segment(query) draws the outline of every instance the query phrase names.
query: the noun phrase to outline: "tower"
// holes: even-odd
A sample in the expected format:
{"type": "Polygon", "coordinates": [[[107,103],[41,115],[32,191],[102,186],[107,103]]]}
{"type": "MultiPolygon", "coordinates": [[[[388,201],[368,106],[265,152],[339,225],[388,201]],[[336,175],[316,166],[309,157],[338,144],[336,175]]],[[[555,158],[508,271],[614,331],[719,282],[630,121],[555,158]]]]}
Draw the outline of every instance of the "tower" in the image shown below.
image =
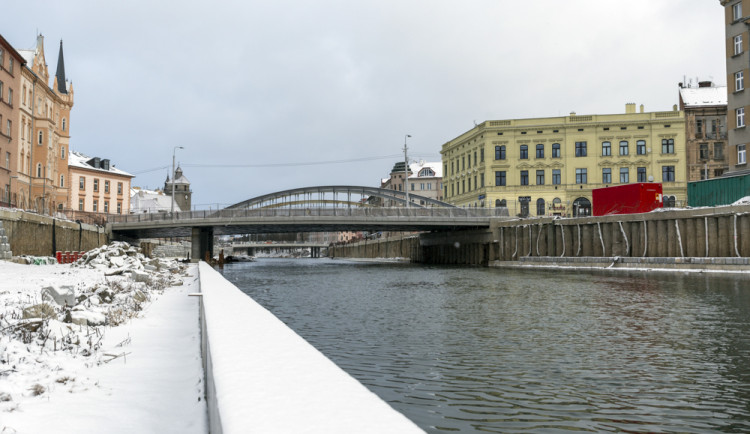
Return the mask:
{"type": "Polygon", "coordinates": [[[164,192],[168,195],[172,196],[172,184],[174,183],[174,198],[175,202],[179,207],[181,211],[190,211],[192,206],[191,204],[192,200],[192,192],[190,189],[190,182],[184,175],[180,166],[179,165],[175,171],[174,182],[170,181],[169,177],[168,175],[164,185],[164,192]]]}

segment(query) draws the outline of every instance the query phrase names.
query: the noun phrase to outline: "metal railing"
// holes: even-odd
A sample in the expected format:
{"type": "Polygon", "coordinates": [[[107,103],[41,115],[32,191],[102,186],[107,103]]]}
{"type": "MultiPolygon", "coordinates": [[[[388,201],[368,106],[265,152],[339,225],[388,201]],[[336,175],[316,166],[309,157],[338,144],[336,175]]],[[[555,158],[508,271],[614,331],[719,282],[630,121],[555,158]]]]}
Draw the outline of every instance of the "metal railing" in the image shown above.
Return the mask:
{"type": "Polygon", "coordinates": [[[463,219],[468,218],[484,218],[508,216],[508,208],[460,208],[456,207],[446,208],[433,207],[427,208],[407,208],[403,207],[381,208],[262,208],[189,211],[172,213],[150,213],[126,215],[110,215],[108,223],[154,222],[181,221],[205,219],[275,218],[309,218],[330,217],[353,218],[418,218],[422,217],[463,219]]]}

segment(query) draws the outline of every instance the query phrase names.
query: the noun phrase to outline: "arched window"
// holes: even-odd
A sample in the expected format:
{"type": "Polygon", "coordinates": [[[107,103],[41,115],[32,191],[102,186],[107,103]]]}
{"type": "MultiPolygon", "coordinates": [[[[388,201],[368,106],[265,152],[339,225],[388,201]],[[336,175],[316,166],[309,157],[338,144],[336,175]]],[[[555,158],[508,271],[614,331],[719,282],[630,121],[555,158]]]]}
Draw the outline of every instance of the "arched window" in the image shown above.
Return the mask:
{"type": "Polygon", "coordinates": [[[545,207],[545,203],[544,199],[540,198],[537,201],[537,215],[540,216],[544,216],[546,212],[545,207]]]}
{"type": "Polygon", "coordinates": [[[36,177],[39,178],[43,177],[42,176],[42,167],[41,163],[38,163],[37,166],[37,173],[36,177]]]}
{"type": "Polygon", "coordinates": [[[420,171],[418,175],[420,177],[431,177],[435,176],[435,172],[431,169],[429,168],[425,168],[421,170],[420,171]]]}
{"type": "Polygon", "coordinates": [[[573,216],[576,217],[583,216],[587,216],[591,215],[591,202],[587,198],[583,197],[578,197],[573,203],[573,216]]]}
{"type": "Polygon", "coordinates": [[[676,197],[674,196],[664,196],[663,201],[663,207],[666,208],[671,208],[675,207],[676,203],[676,197]]]}
{"type": "Polygon", "coordinates": [[[561,145],[558,143],[553,143],[552,146],[552,158],[560,158],[561,156],[561,145]]]}
{"type": "Polygon", "coordinates": [[[43,131],[40,130],[38,136],[38,144],[41,145],[43,144],[43,131]]]}
{"type": "Polygon", "coordinates": [[[506,207],[507,202],[506,201],[505,199],[497,199],[495,203],[495,206],[498,207],[506,207]]]}

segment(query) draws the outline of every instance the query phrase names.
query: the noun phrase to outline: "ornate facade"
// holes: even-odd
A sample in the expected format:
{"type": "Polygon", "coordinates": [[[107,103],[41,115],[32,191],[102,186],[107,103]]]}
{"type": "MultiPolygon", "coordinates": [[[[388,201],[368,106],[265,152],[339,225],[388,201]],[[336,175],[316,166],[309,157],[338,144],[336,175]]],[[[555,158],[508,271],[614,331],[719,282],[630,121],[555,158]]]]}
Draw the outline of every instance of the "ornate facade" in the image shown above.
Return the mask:
{"type": "Polygon", "coordinates": [[[18,206],[16,168],[18,156],[19,139],[18,128],[18,107],[21,79],[21,71],[24,67],[25,59],[0,35],[0,203],[10,206],[18,206]]]}
{"type": "Polygon", "coordinates": [[[626,104],[626,114],[600,115],[575,115],[562,117],[487,121],[442,145],[443,189],[445,201],[460,206],[483,207],[507,207],[511,215],[568,216],[591,214],[592,189],[612,185],[640,182],[661,182],[668,203],[680,204],[686,202],[685,115],[679,110],[644,113],[642,108],[637,114],[635,104],[626,104]]]}

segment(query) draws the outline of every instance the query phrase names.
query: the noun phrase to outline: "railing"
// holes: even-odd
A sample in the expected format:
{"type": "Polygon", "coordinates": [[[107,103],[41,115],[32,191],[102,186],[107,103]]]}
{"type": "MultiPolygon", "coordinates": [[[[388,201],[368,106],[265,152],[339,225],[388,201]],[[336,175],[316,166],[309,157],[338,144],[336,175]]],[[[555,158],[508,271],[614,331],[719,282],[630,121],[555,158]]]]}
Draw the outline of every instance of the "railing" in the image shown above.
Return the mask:
{"type": "Polygon", "coordinates": [[[383,208],[367,208],[278,208],[232,209],[192,211],[169,213],[150,213],[127,215],[109,215],[109,223],[150,222],[176,222],[201,219],[229,219],[252,218],[311,218],[328,217],[395,218],[429,217],[440,218],[484,218],[508,216],[508,208],[460,208],[456,207],[446,208],[431,207],[427,208],[407,208],[403,207],[383,208]]]}

